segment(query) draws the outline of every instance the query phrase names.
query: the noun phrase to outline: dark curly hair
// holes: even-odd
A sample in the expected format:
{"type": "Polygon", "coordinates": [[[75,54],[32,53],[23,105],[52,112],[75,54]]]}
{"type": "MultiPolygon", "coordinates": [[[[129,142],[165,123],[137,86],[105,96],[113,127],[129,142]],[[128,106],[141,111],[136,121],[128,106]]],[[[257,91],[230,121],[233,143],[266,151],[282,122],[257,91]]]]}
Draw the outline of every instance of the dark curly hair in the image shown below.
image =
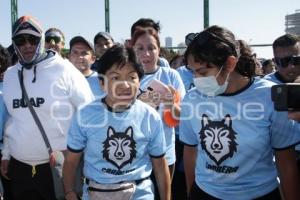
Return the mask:
{"type": "Polygon", "coordinates": [[[215,25],[210,27],[199,33],[195,34],[195,38],[192,41],[190,45],[190,50],[196,61],[203,61],[214,64],[220,67],[225,63],[228,57],[232,55],[238,58],[240,54],[238,45],[236,42],[234,34],[229,30],[223,27],[215,25]]]}
{"type": "Polygon", "coordinates": [[[238,62],[237,62],[235,71],[242,75],[250,78],[255,76],[256,74],[255,75],[256,64],[257,66],[256,54],[254,54],[250,46],[243,40],[238,40],[238,41],[240,48],[240,56],[238,62]]]}
{"type": "Polygon", "coordinates": [[[11,64],[10,54],[9,53],[7,49],[5,48],[0,44],[0,74],[6,71],[6,70],[11,64]]]}

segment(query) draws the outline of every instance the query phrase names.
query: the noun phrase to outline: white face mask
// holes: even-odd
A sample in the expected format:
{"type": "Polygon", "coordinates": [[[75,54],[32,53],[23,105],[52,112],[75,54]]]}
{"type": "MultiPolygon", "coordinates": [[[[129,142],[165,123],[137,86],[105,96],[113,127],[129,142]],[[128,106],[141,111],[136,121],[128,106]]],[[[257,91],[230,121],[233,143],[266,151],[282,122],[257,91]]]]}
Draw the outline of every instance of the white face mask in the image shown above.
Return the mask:
{"type": "Polygon", "coordinates": [[[217,78],[221,71],[223,67],[223,65],[216,76],[211,76],[194,78],[193,80],[196,88],[200,93],[211,97],[216,96],[225,92],[228,86],[228,84],[229,72],[228,74],[225,81],[223,85],[219,85],[217,81],[217,78]]]}

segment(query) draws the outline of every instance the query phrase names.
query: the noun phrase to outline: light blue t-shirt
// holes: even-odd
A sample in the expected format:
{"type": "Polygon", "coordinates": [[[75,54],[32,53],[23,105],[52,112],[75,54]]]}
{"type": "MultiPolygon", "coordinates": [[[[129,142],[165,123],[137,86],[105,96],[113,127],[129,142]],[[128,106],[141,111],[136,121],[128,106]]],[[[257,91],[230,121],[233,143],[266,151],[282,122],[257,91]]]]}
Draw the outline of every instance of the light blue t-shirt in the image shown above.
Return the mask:
{"type": "Polygon", "coordinates": [[[95,98],[100,99],[98,98],[103,98],[105,96],[105,92],[101,89],[99,80],[98,75],[98,73],[94,71],[91,75],[87,76],[86,78],[95,97],[95,98]]]}
{"type": "Polygon", "coordinates": [[[123,181],[138,180],[150,176],[152,170],[151,157],[163,157],[166,151],[166,146],[161,119],[159,115],[153,108],[138,100],[136,100],[132,106],[123,112],[113,112],[103,101],[99,99],[86,106],[74,115],[68,135],[68,149],[73,152],[79,152],[84,151],[84,174],[88,179],[93,180],[99,183],[117,183],[123,181]]]}
{"type": "MultiPolygon", "coordinates": [[[[185,93],[185,91],[183,83],[180,76],[177,71],[171,68],[162,67],[158,67],[158,70],[153,73],[149,74],[145,74],[140,83],[140,89],[144,91],[146,90],[146,89],[149,85],[151,80],[155,79],[160,81],[167,85],[171,85],[172,86],[180,93],[182,99],[184,97],[185,93]]],[[[175,133],[174,128],[172,128],[163,123],[167,147],[167,151],[165,157],[168,163],[168,165],[174,164],[176,160],[175,153],[175,133]]],[[[163,110],[163,107],[160,107],[159,113],[160,113],[162,117],[163,110]]]]}
{"type": "MultiPolygon", "coordinates": [[[[263,77],[264,79],[275,83],[278,84],[282,84],[286,82],[281,78],[281,76],[279,74],[278,70],[277,72],[274,72],[263,77]]],[[[297,151],[300,151],[300,144],[298,145],[296,145],[295,148],[297,151]]],[[[300,127],[300,124],[297,125],[300,127]]]]}
{"type": "Polygon", "coordinates": [[[184,84],[185,90],[187,93],[191,88],[195,87],[193,80],[193,72],[190,70],[185,67],[187,66],[182,66],[176,69],[180,76],[184,84]]]}
{"type": "Polygon", "coordinates": [[[237,93],[230,95],[222,95],[211,98],[201,95],[196,89],[192,89],[186,96],[182,104],[180,127],[180,140],[188,145],[197,147],[197,154],[195,174],[196,184],[203,190],[211,195],[221,199],[253,199],[265,195],[278,187],[276,166],[273,160],[273,149],[284,149],[299,143],[300,139],[299,129],[294,120],[288,120],[286,112],[279,112],[275,111],[271,102],[271,86],[275,83],[261,79],[255,79],[246,87],[237,93]]]}
{"type": "Polygon", "coordinates": [[[159,57],[158,61],[158,65],[162,67],[166,67],[170,68],[169,62],[164,58],[163,57],[159,57]]]}
{"type": "Polygon", "coordinates": [[[263,79],[273,82],[277,84],[281,84],[285,82],[280,78],[280,76],[278,72],[273,72],[273,73],[265,75],[263,78],[263,79]]]}

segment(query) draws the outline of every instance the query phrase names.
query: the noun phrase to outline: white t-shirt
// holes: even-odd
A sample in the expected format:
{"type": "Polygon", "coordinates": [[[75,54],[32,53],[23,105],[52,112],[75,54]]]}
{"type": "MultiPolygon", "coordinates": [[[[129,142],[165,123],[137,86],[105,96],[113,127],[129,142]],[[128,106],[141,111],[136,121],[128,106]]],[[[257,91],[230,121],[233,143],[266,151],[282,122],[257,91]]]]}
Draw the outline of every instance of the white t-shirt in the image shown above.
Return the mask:
{"type": "MultiPolygon", "coordinates": [[[[75,110],[81,105],[91,102],[94,98],[87,81],[83,75],[72,66],[70,62],[64,60],[56,54],[55,56],[48,58],[37,64],[35,74],[33,66],[30,70],[23,69],[23,81],[30,100],[45,130],[53,150],[65,150],[67,142],[67,134],[72,116],[75,110]],[[34,77],[37,80],[33,81],[34,77]]],[[[18,76],[18,72],[22,67],[18,62],[16,65],[8,69],[4,76],[3,89],[3,98],[8,111],[11,117],[8,120],[4,132],[5,136],[3,156],[7,159],[8,153],[15,158],[23,162],[30,164],[39,164],[47,162],[49,158],[48,152],[45,143],[39,130],[26,104],[22,99],[22,93],[18,76]]]]}

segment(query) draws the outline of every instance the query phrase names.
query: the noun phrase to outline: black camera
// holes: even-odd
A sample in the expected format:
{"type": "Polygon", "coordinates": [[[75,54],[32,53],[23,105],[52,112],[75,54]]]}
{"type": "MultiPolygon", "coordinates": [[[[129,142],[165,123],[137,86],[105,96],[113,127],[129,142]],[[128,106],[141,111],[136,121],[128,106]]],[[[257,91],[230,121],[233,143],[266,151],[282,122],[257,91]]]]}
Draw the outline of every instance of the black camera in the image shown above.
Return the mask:
{"type": "Polygon", "coordinates": [[[271,91],[272,101],[274,102],[274,106],[275,110],[280,111],[300,111],[300,83],[286,83],[288,84],[284,84],[276,85],[272,86],[271,91]]]}

